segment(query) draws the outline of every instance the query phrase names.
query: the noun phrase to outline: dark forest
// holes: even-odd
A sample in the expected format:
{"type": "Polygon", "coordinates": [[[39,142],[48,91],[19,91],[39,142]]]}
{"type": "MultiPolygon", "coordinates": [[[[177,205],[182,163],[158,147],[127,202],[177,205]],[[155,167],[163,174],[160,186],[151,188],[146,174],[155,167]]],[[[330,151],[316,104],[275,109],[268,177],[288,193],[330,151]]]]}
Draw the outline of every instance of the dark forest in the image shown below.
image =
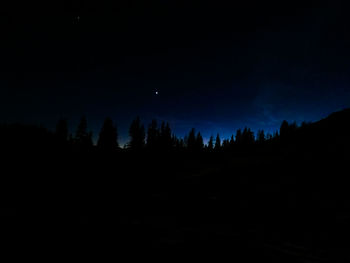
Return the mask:
{"type": "Polygon", "coordinates": [[[338,257],[348,257],[349,211],[350,198],[347,174],[350,142],[349,109],[332,114],[317,122],[298,125],[284,121],[279,131],[272,135],[265,135],[261,129],[256,135],[248,128],[240,129],[230,138],[211,137],[205,145],[200,133],[192,129],[185,138],[177,138],[167,123],[158,124],[155,119],[146,127],[137,117],[129,127],[130,142],[124,147],[119,147],[117,129],[111,118],[106,118],[95,145],[92,141],[92,134],[89,130],[86,116],[82,118],[73,135],[68,132],[67,120],[59,120],[54,132],[42,127],[15,124],[1,126],[3,173],[1,178],[3,209],[7,213],[5,227],[13,227],[12,238],[16,239],[18,235],[35,236],[45,235],[48,240],[52,238],[84,247],[101,247],[115,244],[126,249],[155,248],[228,249],[234,245],[236,256],[247,262],[261,258],[261,253],[272,262],[300,262],[296,260],[332,260],[338,257]],[[63,238],[73,234],[78,236],[72,241],[63,238]],[[261,252],[252,255],[251,250],[261,252]]]}

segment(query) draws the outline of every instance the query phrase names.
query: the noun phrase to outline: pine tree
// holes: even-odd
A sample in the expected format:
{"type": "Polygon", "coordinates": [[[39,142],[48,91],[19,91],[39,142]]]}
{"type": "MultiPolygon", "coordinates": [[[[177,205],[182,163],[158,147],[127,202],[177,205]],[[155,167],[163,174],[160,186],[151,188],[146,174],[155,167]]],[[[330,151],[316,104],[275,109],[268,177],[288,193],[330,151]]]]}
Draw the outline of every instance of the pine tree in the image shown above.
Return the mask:
{"type": "Polygon", "coordinates": [[[225,152],[226,151],[229,149],[229,140],[228,139],[224,139],[222,143],[222,148],[225,152]]]}
{"type": "Polygon", "coordinates": [[[257,135],[257,142],[261,144],[262,143],[264,143],[266,139],[265,135],[264,130],[258,130],[257,135]]]}
{"type": "Polygon", "coordinates": [[[169,123],[166,123],[162,122],[160,134],[161,144],[161,148],[166,151],[167,151],[171,150],[172,146],[172,138],[171,131],[169,123]]]}
{"type": "Polygon", "coordinates": [[[145,130],[143,125],[142,125],[139,117],[137,117],[131,124],[129,130],[129,136],[131,137],[128,147],[133,150],[140,150],[144,148],[145,144],[145,130]]]}
{"type": "Polygon", "coordinates": [[[179,143],[180,145],[180,141],[175,134],[172,134],[172,138],[171,141],[172,139],[171,145],[172,143],[172,150],[179,150],[180,146],[179,143]]]}
{"type": "Polygon", "coordinates": [[[85,116],[83,116],[77,128],[76,134],[75,137],[75,143],[81,151],[82,150],[87,150],[92,147],[93,143],[92,142],[92,132],[88,132],[87,129],[87,120],[85,116]]]}
{"type": "Polygon", "coordinates": [[[148,128],[147,137],[147,148],[151,150],[155,150],[159,148],[159,142],[160,132],[158,129],[157,121],[156,120],[152,120],[152,121],[148,128]]]}
{"type": "Polygon", "coordinates": [[[241,144],[242,142],[242,133],[241,129],[238,129],[236,132],[236,141],[235,139],[236,144],[241,144]]]}
{"type": "Polygon", "coordinates": [[[98,141],[97,145],[99,149],[106,151],[113,151],[119,148],[118,142],[118,138],[117,129],[114,125],[112,120],[110,118],[106,118],[104,122],[103,126],[100,132],[98,141]]]}
{"type": "Polygon", "coordinates": [[[200,132],[198,132],[196,138],[196,147],[195,147],[197,151],[202,151],[204,147],[203,138],[200,132]]]}
{"type": "Polygon", "coordinates": [[[285,120],[284,119],[280,127],[280,132],[279,132],[281,139],[286,139],[284,138],[288,137],[289,131],[289,125],[287,121],[285,120]]]}
{"type": "Polygon", "coordinates": [[[192,128],[187,138],[187,146],[188,150],[192,151],[195,150],[196,144],[196,139],[195,130],[196,129],[192,128]]]}
{"type": "Polygon", "coordinates": [[[175,140],[174,146],[175,144],[175,149],[178,151],[182,151],[184,148],[184,139],[180,138],[182,139],[180,139],[176,137],[175,136],[174,142],[175,140]]]}
{"type": "Polygon", "coordinates": [[[246,145],[250,145],[254,143],[255,139],[254,137],[254,133],[250,130],[250,128],[245,127],[242,134],[242,144],[246,145]]]}
{"type": "Polygon", "coordinates": [[[212,135],[211,135],[209,140],[208,143],[207,148],[209,151],[213,151],[214,147],[214,139],[212,135]]]}
{"type": "Polygon", "coordinates": [[[88,136],[87,127],[87,120],[85,116],[84,115],[81,119],[79,124],[77,128],[75,138],[77,142],[81,142],[85,140],[88,136]]]}
{"type": "Polygon", "coordinates": [[[234,140],[234,135],[231,135],[231,137],[229,143],[229,149],[231,152],[234,148],[235,141],[234,140]]]}
{"type": "Polygon", "coordinates": [[[217,151],[219,151],[221,148],[221,141],[220,136],[221,135],[217,134],[215,142],[215,148],[213,148],[217,151]]]}

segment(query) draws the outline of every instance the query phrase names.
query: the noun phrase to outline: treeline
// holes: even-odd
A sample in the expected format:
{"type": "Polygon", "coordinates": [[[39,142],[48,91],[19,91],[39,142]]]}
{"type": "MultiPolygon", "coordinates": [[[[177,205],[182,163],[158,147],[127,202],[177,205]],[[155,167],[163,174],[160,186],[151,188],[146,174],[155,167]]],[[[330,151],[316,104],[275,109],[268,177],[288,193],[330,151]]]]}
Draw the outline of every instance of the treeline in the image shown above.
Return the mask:
{"type": "Polygon", "coordinates": [[[27,126],[21,125],[1,125],[0,130],[3,138],[7,138],[10,146],[16,145],[18,146],[32,144],[37,146],[41,144],[45,147],[53,146],[62,150],[67,149],[86,152],[98,150],[104,152],[131,151],[137,152],[141,151],[160,152],[185,151],[190,152],[223,152],[248,151],[278,144],[282,144],[287,141],[292,141],[293,136],[296,132],[305,128],[308,125],[304,123],[299,128],[295,123],[289,124],[286,120],[281,123],[280,130],[272,134],[265,134],[264,130],[259,130],[256,135],[250,128],[239,129],[228,138],[222,138],[219,134],[210,137],[207,143],[205,144],[201,133],[192,128],[184,138],[177,137],[173,132],[168,122],[164,122],[159,123],[154,119],[146,128],[138,116],[133,120],[129,128],[129,135],[130,139],[124,147],[120,146],[118,138],[118,131],[116,125],[111,118],[106,118],[98,135],[97,144],[93,144],[93,134],[88,128],[88,123],[86,117],[82,117],[78,125],[74,134],[69,133],[67,120],[62,119],[58,121],[55,131],[51,132],[42,127],[27,126]]]}

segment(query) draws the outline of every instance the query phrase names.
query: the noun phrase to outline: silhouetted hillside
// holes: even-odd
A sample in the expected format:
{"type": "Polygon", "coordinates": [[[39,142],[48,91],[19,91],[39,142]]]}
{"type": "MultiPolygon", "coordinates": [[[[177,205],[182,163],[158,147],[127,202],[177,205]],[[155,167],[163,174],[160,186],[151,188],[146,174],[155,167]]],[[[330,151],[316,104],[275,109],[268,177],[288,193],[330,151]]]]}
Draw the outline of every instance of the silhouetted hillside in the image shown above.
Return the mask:
{"type": "Polygon", "coordinates": [[[346,109],[341,111],[333,113],[327,117],[319,121],[314,123],[310,128],[310,134],[314,133],[314,136],[318,139],[320,139],[319,143],[335,144],[339,146],[344,145],[344,144],[349,145],[350,141],[350,109],[346,109]]]}
{"type": "Polygon", "coordinates": [[[350,108],[331,114],[327,117],[314,123],[304,124],[296,129],[285,138],[281,138],[281,145],[290,151],[298,154],[307,155],[310,157],[337,157],[349,157],[350,137],[350,108]]]}

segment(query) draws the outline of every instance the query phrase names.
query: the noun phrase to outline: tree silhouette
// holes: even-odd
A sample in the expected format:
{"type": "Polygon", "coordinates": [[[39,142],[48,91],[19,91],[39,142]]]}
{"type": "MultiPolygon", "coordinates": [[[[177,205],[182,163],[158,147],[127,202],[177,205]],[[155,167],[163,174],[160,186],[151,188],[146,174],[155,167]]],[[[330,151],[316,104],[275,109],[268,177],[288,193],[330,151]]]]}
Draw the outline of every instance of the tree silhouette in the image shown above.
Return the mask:
{"type": "Polygon", "coordinates": [[[184,148],[184,139],[180,138],[181,139],[177,138],[174,134],[173,139],[174,146],[176,151],[182,151],[184,148]]]}
{"type": "Polygon", "coordinates": [[[195,150],[196,146],[196,139],[195,130],[196,129],[192,128],[187,138],[187,146],[188,150],[193,151],[195,150]]]}
{"type": "Polygon", "coordinates": [[[161,126],[160,135],[160,142],[162,150],[167,151],[171,150],[172,146],[172,138],[171,131],[169,123],[162,122],[161,126]]]}
{"type": "Polygon", "coordinates": [[[198,132],[196,138],[195,147],[196,151],[200,151],[203,150],[204,147],[203,138],[200,132],[198,132]]]}
{"type": "Polygon", "coordinates": [[[301,128],[304,129],[308,126],[308,123],[304,121],[301,123],[301,128]]]}
{"type": "Polygon", "coordinates": [[[290,135],[294,135],[296,131],[298,128],[298,126],[296,122],[294,121],[293,123],[289,125],[289,131],[290,135]]]}
{"type": "Polygon", "coordinates": [[[75,142],[79,149],[82,150],[86,150],[92,147],[93,143],[92,142],[92,132],[88,132],[87,129],[87,120],[85,116],[83,116],[77,128],[76,134],[75,137],[75,142]]]}
{"type": "Polygon", "coordinates": [[[280,138],[283,143],[287,142],[289,139],[289,143],[291,143],[292,138],[291,138],[295,132],[298,128],[298,127],[295,121],[291,124],[290,124],[285,120],[284,120],[281,125],[280,128],[280,138]]]}
{"type": "Polygon", "coordinates": [[[215,151],[219,151],[221,148],[221,141],[220,136],[221,135],[217,134],[215,142],[215,146],[214,149],[215,151]]]}
{"type": "Polygon", "coordinates": [[[83,140],[88,136],[87,127],[87,121],[85,116],[83,116],[80,121],[79,125],[78,125],[75,138],[77,141],[82,140],[83,140]]]}
{"type": "Polygon", "coordinates": [[[285,120],[284,119],[280,127],[280,131],[279,133],[281,138],[283,139],[287,137],[289,132],[289,125],[287,121],[285,120]]]}
{"type": "Polygon", "coordinates": [[[145,144],[145,130],[143,125],[142,125],[139,117],[138,117],[134,120],[133,120],[130,126],[129,131],[130,141],[128,145],[130,149],[135,150],[140,150],[144,148],[145,144]]]}
{"type": "Polygon", "coordinates": [[[147,148],[153,151],[159,148],[159,139],[160,133],[158,129],[157,122],[156,120],[152,120],[152,121],[148,128],[147,135],[147,148]]]}
{"type": "Polygon", "coordinates": [[[231,152],[234,148],[235,143],[234,136],[235,135],[231,135],[231,137],[229,143],[229,147],[228,147],[231,152]]]}
{"type": "Polygon", "coordinates": [[[236,138],[235,139],[237,140],[235,140],[238,145],[242,143],[242,133],[241,129],[238,129],[236,132],[236,138]]]}
{"type": "Polygon", "coordinates": [[[242,134],[242,144],[246,146],[249,145],[253,144],[255,140],[254,135],[254,134],[250,129],[250,128],[245,127],[242,134]]]}
{"type": "Polygon", "coordinates": [[[211,151],[214,149],[214,139],[212,135],[211,135],[209,140],[208,143],[207,148],[210,152],[211,151]]]}
{"type": "Polygon", "coordinates": [[[229,149],[230,142],[229,144],[229,139],[224,139],[222,142],[222,148],[225,152],[226,151],[229,149]]]}
{"type": "Polygon", "coordinates": [[[258,130],[257,135],[257,142],[261,144],[265,142],[266,138],[264,131],[265,130],[258,130]]]}
{"type": "Polygon", "coordinates": [[[250,128],[248,128],[248,138],[249,144],[253,144],[255,141],[255,136],[253,130],[252,132],[250,128]]]}
{"type": "Polygon", "coordinates": [[[269,132],[266,136],[266,140],[269,141],[271,141],[273,139],[273,135],[270,133],[269,132]]]}
{"type": "Polygon", "coordinates": [[[112,119],[108,118],[106,118],[100,132],[98,141],[97,145],[100,150],[107,151],[114,151],[119,147],[118,142],[118,138],[117,129],[114,125],[112,119]]]}

